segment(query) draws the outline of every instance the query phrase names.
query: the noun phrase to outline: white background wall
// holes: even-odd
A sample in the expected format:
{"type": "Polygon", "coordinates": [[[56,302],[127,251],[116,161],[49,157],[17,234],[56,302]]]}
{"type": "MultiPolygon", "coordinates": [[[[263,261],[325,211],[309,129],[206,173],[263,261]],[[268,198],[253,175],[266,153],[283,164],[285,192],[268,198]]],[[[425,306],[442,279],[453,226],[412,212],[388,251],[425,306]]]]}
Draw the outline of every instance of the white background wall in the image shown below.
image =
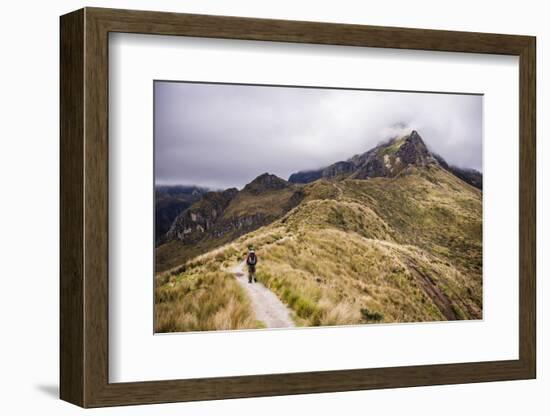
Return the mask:
{"type": "Polygon", "coordinates": [[[456,1],[452,2],[411,0],[367,2],[363,1],[235,0],[223,2],[212,0],[152,1],[140,0],[110,1],[83,1],[54,0],[46,2],[4,2],[0,18],[0,107],[0,179],[3,199],[0,204],[0,318],[2,334],[0,344],[0,408],[3,414],[75,414],[83,411],[57,399],[58,387],[58,123],[59,53],[58,16],[83,6],[96,6],[303,20],[536,35],[538,39],[538,219],[538,302],[539,356],[537,380],[345,393],[312,395],[92,410],[87,414],[176,414],[181,415],[246,414],[278,415],[283,414],[375,414],[440,415],[516,414],[545,415],[549,412],[550,363],[544,355],[549,331],[542,331],[549,311],[543,303],[550,295],[544,276],[548,263],[543,260],[543,245],[550,236],[550,228],[540,214],[549,208],[548,192],[542,192],[550,171],[542,165],[550,160],[550,146],[546,143],[544,130],[545,102],[550,100],[547,74],[550,68],[546,63],[550,56],[550,29],[545,1],[456,1]]]}

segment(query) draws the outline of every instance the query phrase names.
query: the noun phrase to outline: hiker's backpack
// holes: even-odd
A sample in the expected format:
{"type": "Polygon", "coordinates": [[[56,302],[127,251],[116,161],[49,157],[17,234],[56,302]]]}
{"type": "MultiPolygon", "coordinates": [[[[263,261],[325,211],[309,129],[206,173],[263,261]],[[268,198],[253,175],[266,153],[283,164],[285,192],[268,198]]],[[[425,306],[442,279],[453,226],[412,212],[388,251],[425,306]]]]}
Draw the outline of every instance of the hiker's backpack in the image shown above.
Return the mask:
{"type": "Polygon", "coordinates": [[[256,257],[255,253],[250,253],[248,256],[247,260],[247,264],[252,266],[256,265],[257,261],[257,257],[256,257]]]}

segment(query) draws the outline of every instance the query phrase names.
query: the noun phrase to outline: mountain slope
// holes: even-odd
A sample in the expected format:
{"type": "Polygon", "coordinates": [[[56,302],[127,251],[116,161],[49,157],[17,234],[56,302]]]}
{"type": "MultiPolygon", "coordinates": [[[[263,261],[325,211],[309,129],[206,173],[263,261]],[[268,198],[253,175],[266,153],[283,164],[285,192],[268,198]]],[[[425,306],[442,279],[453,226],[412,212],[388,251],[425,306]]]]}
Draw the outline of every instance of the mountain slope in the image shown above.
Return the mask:
{"type": "MultiPolygon", "coordinates": [[[[311,199],[295,209],[282,219],[249,235],[240,244],[254,244],[261,259],[260,278],[283,298],[308,325],[346,324],[376,321],[397,322],[466,319],[479,319],[482,315],[481,193],[435,165],[426,172],[419,169],[394,179],[382,178],[365,181],[347,179],[330,185],[337,187],[335,197],[324,199],[311,199]],[[271,243],[277,236],[281,236],[275,243],[271,243]]],[[[304,190],[317,194],[319,189],[304,190]]]]}
{"type": "MultiPolygon", "coordinates": [[[[260,281],[273,291],[293,312],[298,325],[313,326],[389,322],[410,322],[467,319],[480,319],[482,315],[481,193],[438,166],[412,170],[395,178],[380,178],[369,180],[345,179],[337,182],[319,181],[305,186],[303,202],[275,222],[242,236],[234,241],[188,263],[185,270],[171,278],[184,282],[201,268],[212,270],[230,268],[241,261],[248,245],[254,245],[260,259],[257,272],[260,281]]],[[[255,318],[249,315],[247,322],[255,318]]]]}
{"type": "Polygon", "coordinates": [[[235,239],[239,236],[272,222],[300,203],[303,197],[300,187],[292,184],[274,175],[264,173],[245,186],[243,190],[239,191],[233,188],[220,192],[210,192],[205,194],[203,198],[181,213],[174,221],[167,234],[171,241],[157,248],[156,253],[156,271],[161,272],[177,265],[192,257],[235,239]]]}
{"type": "MultiPolygon", "coordinates": [[[[354,169],[336,164],[319,179],[307,184],[292,184],[271,175],[262,175],[233,197],[206,236],[194,244],[177,243],[182,266],[158,275],[156,291],[187,294],[161,298],[157,321],[175,330],[189,330],[187,321],[167,321],[164,316],[188,296],[195,297],[198,293],[186,289],[204,274],[221,273],[224,278],[208,280],[208,311],[202,313],[201,318],[208,329],[226,329],[235,322],[236,327],[260,327],[248,303],[241,308],[218,291],[232,291],[234,300],[246,298],[224,273],[242,262],[248,246],[253,244],[258,255],[257,277],[293,312],[293,322],[302,326],[339,325],[384,322],[415,322],[482,318],[482,192],[459,177],[427,150],[420,137],[411,134],[349,159],[354,169]],[[238,231],[216,234],[219,225],[241,221],[252,213],[265,219],[251,228],[241,227],[238,231]],[[217,327],[215,316],[226,316],[217,327]],[[231,318],[234,309],[239,315],[231,318]]],[[[193,328],[201,325],[193,320],[193,328]]]]}

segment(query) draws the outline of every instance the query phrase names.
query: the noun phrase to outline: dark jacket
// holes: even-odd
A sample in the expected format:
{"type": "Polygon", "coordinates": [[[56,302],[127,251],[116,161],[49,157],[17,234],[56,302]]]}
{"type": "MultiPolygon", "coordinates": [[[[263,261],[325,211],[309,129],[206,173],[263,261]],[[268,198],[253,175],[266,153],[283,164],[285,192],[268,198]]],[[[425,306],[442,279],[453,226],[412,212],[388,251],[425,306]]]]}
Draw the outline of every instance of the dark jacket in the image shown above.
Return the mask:
{"type": "Polygon", "coordinates": [[[247,256],[246,260],[246,264],[250,267],[251,265],[252,267],[256,265],[258,261],[258,258],[256,254],[254,253],[249,253],[247,256]]]}

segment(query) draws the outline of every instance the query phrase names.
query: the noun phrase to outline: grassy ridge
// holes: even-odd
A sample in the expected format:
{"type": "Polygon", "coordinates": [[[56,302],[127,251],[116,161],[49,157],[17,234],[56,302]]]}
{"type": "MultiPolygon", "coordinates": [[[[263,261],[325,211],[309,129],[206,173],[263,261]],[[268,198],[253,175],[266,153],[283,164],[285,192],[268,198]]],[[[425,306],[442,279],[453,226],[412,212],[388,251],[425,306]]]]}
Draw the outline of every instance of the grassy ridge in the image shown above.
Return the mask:
{"type": "Polygon", "coordinates": [[[157,321],[167,323],[157,327],[163,331],[172,331],[262,327],[255,320],[249,304],[232,276],[224,270],[242,260],[248,244],[254,245],[260,259],[257,271],[258,278],[292,310],[295,323],[305,326],[357,324],[362,323],[432,321],[456,319],[477,319],[482,317],[482,301],[481,192],[438,167],[411,169],[392,179],[384,178],[357,180],[316,181],[303,187],[304,200],[282,218],[187,263],[185,271],[177,270],[157,276],[157,321]],[[208,295],[187,289],[202,277],[200,288],[212,292],[208,295]],[[169,318],[159,319],[159,313],[169,318]]]}

